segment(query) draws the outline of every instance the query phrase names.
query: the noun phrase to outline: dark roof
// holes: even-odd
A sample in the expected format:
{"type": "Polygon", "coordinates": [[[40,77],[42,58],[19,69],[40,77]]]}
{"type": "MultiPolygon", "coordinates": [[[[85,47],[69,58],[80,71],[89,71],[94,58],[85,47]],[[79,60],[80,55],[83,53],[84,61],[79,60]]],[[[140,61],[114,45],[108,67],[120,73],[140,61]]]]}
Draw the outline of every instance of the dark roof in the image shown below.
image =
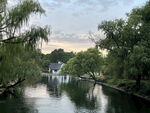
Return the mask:
{"type": "Polygon", "coordinates": [[[50,63],[49,68],[52,70],[59,70],[60,69],[62,64],[56,63],[50,63]]]}

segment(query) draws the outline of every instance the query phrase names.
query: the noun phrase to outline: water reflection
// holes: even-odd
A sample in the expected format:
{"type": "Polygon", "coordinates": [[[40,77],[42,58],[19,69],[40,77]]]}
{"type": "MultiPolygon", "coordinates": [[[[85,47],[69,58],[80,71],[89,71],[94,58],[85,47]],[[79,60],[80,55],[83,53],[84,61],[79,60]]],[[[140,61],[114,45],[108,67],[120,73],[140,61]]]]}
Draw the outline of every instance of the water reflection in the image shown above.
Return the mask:
{"type": "Polygon", "coordinates": [[[106,113],[150,113],[149,103],[148,102],[144,102],[144,101],[135,97],[130,96],[120,92],[111,88],[105,87],[103,87],[102,90],[105,96],[106,94],[108,98],[107,97],[107,102],[108,104],[106,109],[106,113]]]}
{"type": "Polygon", "coordinates": [[[43,77],[41,81],[39,82],[45,84],[50,95],[51,96],[53,96],[59,98],[62,96],[62,91],[60,85],[64,83],[67,83],[72,79],[68,76],[51,76],[47,77],[43,77]]]}
{"type": "Polygon", "coordinates": [[[35,104],[31,102],[32,103],[28,103],[26,99],[22,98],[18,99],[14,99],[2,101],[1,99],[0,104],[0,113],[38,113],[38,111],[33,105],[35,104]]]}
{"type": "Polygon", "coordinates": [[[93,95],[93,93],[89,93],[91,88],[93,88],[93,85],[88,83],[89,82],[72,80],[73,81],[68,82],[67,84],[65,83],[61,85],[61,89],[65,91],[70,98],[72,102],[74,102],[77,108],[83,107],[84,108],[92,110],[93,109],[97,109],[99,105],[98,104],[96,100],[97,100],[96,96],[93,95]]]}
{"type": "Polygon", "coordinates": [[[140,100],[121,93],[113,89],[107,87],[103,87],[100,85],[96,85],[94,88],[93,83],[92,83],[85,81],[80,81],[73,78],[69,76],[50,76],[48,77],[44,77],[36,84],[37,85],[24,87],[24,92],[20,93],[17,93],[20,95],[19,98],[0,99],[0,113],[149,113],[150,109],[148,105],[140,100]]]}

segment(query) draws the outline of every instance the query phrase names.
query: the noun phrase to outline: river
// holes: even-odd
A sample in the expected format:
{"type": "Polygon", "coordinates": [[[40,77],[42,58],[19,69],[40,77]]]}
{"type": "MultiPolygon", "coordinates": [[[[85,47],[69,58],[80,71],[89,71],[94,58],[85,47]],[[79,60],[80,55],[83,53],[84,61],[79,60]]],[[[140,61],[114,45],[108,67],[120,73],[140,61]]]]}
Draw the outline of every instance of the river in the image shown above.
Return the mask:
{"type": "Polygon", "coordinates": [[[127,95],[111,88],[106,87],[99,85],[93,86],[93,83],[87,81],[83,81],[77,80],[69,76],[49,76],[45,77],[42,77],[40,81],[33,85],[23,87],[22,89],[22,93],[18,93],[18,98],[0,98],[0,113],[150,113],[150,107],[149,103],[135,97],[127,95]]]}

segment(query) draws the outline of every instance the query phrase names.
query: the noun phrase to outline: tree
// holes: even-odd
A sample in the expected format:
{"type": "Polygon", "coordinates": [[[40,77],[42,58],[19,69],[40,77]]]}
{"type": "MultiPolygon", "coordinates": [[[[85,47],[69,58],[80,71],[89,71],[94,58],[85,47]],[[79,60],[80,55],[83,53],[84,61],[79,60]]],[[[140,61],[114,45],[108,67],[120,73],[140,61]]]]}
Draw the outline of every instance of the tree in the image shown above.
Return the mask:
{"type": "Polygon", "coordinates": [[[99,42],[99,47],[102,49],[107,49],[109,53],[106,59],[105,68],[106,73],[110,75],[116,76],[122,78],[136,79],[136,83],[137,89],[138,91],[140,87],[140,80],[146,76],[148,77],[150,74],[149,70],[150,66],[150,54],[149,50],[150,46],[150,37],[149,39],[150,31],[150,23],[148,14],[150,13],[150,1],[148,1],[144,7],[133,9],[131,13],[127,14],[128,18],[126,21],[121,19],[112,21],[103,21],[98,27],[98,29],[103,31],[106,36],[106,38],[100,41],[99,42]]]}
{"type": "Polygon", "coordinates": [[[44,10],[37,1],[31,0],[24,0],[19,2],[16,6],[12,8],[8,8],[7,4],[7,0],[0,0],[0,88],[4,89],[4,92],[7,92],[10,88],[14,87],[22,82],[26,79],[29,77],[27,76],[39,75],[40,71],[36,58],[33,57],[37,51],[36,48],[37,43],[41,40],[48,41],[48,36],[50,33],[50,31],[48,27],[42,28],[43,27],[33,26],[32,27],[27,29],[30,29],[25,31],[21,29],[27,25],[32,14],[42,14],[45,12],[44,10]]]}
{"type": "Polygon", "coordinates": [[[55,62],[55,63],[59,61],[60,61],[64,63],[66,63],[70,58],[74,57],[74,53],[72,52],[64,52],[64,50],[60,48],[61,49],[56,49],[50,53],[50,60],[51,62],[55,62]]]}
{"type": "Polygon", "coordinates": [[[65,64],[63,66],[61,70],[61,73],[64,74],[69,74],[75,76],[80,77],[82,77],[80,76],[84,74],[81,63],[81,61],[80,63],[81,59],[76,59],[78,58],[74,57],[72,58],[65,64]]]}
{"type": "Polygon", "coordinates": [[[64,73],[65,73],[77,76],[88,75],[94,80],[96,81],[96,75],[99,75],[101,67],[103,63],[103,58],[102,58],[100,53],[98,49],[92,48],[88,49],[89,50],[82,52],[84,51],[82,51],[78,53],[77,54],[76,56],[68,61],[66,65],[63,66],[62,71],[64,73]]]}
{"type": "Polygon", "coordinates": [[[65,63],[70,59],[76,55],[72,52],[65,52],[63,49],[59,48],[61,49],[56,49],[51,52],[50,54],[46,54],[45,56],[45,54],[41,54],[41,58],[42,62],[41,61],[42,69],[43,71],[48,72],[48,67],[50,63],[58,63],[60,61],[64,63],[65,63]]]}

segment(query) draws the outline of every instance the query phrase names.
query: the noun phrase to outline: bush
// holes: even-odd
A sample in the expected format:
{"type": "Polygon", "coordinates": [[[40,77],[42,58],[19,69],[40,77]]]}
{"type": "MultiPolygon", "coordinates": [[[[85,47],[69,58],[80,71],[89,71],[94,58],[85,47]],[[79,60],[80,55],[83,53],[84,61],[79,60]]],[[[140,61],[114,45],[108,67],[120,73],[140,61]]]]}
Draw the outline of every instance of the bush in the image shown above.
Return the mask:
{"type": "Polygon", "coordinates": [[[150,98],[150,81],[142,81],[141,83],[141,87],[139,91],[137,92],[142,95],[144,95],[142,94],[149,96],[150,98]]]}
{"type": "Polygon", "coordinates": [[[121,79],[116,79],[108,77],[104,77],[106,78],[98,78],[98,81],[101,82],[116,86],[117,87],[121,88],[127,91],[128,92],[133,92],[137,93],[141,95],[148,95],[146,96],[150,97],[150,81],[143,81],[145,80],[141,81],[141,87],[139,91],[136,91],[136,81],[135,80],[121,79]]]}

